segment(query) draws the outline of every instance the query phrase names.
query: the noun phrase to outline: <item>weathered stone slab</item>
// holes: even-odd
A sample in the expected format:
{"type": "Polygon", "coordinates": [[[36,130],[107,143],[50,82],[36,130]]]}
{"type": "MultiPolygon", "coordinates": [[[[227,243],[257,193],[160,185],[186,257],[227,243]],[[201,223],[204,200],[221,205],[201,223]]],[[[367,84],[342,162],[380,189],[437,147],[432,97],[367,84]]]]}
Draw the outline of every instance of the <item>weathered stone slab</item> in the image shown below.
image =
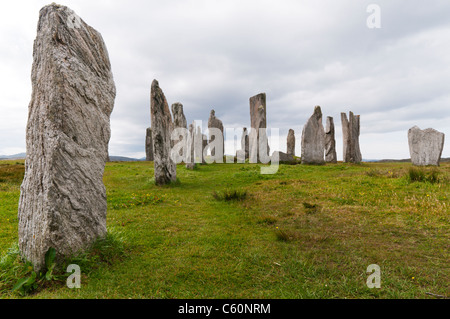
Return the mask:
{"type": "Polygon", "coordinates": [[[249,136],[248,131],[246,127],[244,127],[241,139],[241,149],[244,153],[244,160],[248,159],[249,157],[249,136]]]}
{"type": "Polygon", "coordinates": [[[146,161],[153,161],[154,158],[153,153],[153,147],[152,132],[151,128],[147,128],[146,133],[146,161]]]}
{"type": "MultiPolygon", "coordinates": [[[[221,155],[222,153],[222,157],[224,153],[224,129],[222,121],[215,116],[215,110],[211,110],[210,115],[208,122],[208,129],[215,128],[221,131],[222,137],[221,150],[218,150],[221,155]]],[[[216,138],[215,136],[210,133],[209,140],[209,144],[213,143],[216,138]]],[[[215,158],[216,151],[214,147],[212,150],[211,148],[211,156],[215,158]]]]}
{"type": "Polygon", "coordinates": [[[107,50],[101,35],[67,7],[53,4],[40,9],[37,35],[33,49],[32,91],[26,135],[27,152],[24,178],[21,188],[18,216],[19,220],[19,244],[21,255],[33,264],[36,271],[41,271],[45,264],[45,255],[49,248],[55,248],[58,260],[84,250],[96,240],[106,235],[106,194],[103,178],[105,163],[108,157],[108,145],[110,137],[110,116],[114,106],[116,91],[107,50]]]}
{"type": "Polygon", "coordinates": [[[295,156],[295,134],[294,130],[290,129],[288,133],[287,140],[287,152],[285,152],[289,155],[295,156]]]}
{"type": "Polygon", "coordinates": [[[167,101],[162,90],[159,85],[158,81],[154,80],[151,86],[151,116],[154,158],[154,167],[155,183],[158,185],[164,185],[176,181],[176,165],[171,156],[171,148],[172,144],[171,137],[173,126],[172,118],[167,101]]]}
{"type": "Polygon", "coordinates": [[[322,122],[322,114],[320,106],[316,106],[313,114],[308,120],[304,127],[303,126],[301,145],[301,154],[302,164],[324,164],[325,134],[322,122]]]}
{"type": "Polygon", "coordinates": [[[337,163],[336,143],[335,140],[335,129],[333,117],[327,117],[325,133],[325,162],[330,163],[337,163]]]}
{"type": "Polygon", "coordinates": [[[189,125],[189,131],[186,143],[186,149],[188,153],[185,161],[186,163],[186,168],[193,170],[195,167],[194,147],[194,123],[189,125]]]}
{"type": "Polygon", "coordinates": [[[359,142],[360,128],[360,115],[355,115],[350,111],[348,120],[345,113],[341,113],[341,120],[343,132],[343,162],[360,163],[362,160],[362,156],[360,150],[359,142]]]}
{"type": "Polygon", "coordinates": [[[416,126],[415,126],[408,130],[408,137],[411,160],[412,164],[418,166],[425,166],[430,165],[435,166],[439,166],[442,153],[444,145],[445,134],[438,131],[434,129],[430,128],[423,130],[416,126]]]}
{"type": "Polygon", "coordinates": [[[266,131],[267,126],[266,115],[266,93],[261,93],[257,95],[250,98],[250,109],[251,127],[251,131],[249,137],[249,152],[250,162],[255,163],[260,162],[261,150],[259,145],[267,145],[266,151],[264,155],[269,157],[270,151],[266,131]]]}

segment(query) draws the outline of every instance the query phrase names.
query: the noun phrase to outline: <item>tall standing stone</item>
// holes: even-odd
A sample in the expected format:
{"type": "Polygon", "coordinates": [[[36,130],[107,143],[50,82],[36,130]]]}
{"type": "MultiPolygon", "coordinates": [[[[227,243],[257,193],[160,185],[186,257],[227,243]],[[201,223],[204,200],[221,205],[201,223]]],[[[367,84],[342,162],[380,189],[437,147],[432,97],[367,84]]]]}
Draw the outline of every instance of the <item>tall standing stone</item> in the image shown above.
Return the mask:
{"type": "Polygon", "coordinates": [[[335,140],[335,129],[333,117],[327,117],[325,133],[325,161],[328,163],[337,163],[336,143],[335,140]]]}
{"type": "Polygon", "coordinates": [[[173,117],[173,127],[176,128],[186,128],[187,130],[187,123],[185,115],[184,116],[183,105],[180,103],[175,103],[171,106],[173,117]]]}
{"type": "Polygon", "coordinates": [[[290,155],[295,156],[295,134],[294,130],[290,129],[288,133],[287,140],[287,150],[286,154],[290,155]]]}
{"type": "Polygon", "coordinates": [[[362,160],[362,156],[360,150],[359,142],[360,130],[360,115],[355,115],[350,111],[348,120],[345,113],[341,113],[341,120],[343,132],[343,162],[360,163],[362,160]]]}
{"type": "Polygon", "coordinates": [[[176,181],[176,165],[171,156],[171,135],[173,128],[172,118],[167,101],[162,90],[159,86],[158,80],[154,80],[151,86],[151,116],[154,158],[154,169],[155,181],[157,185],[164,185],[176,181]]]}
{"type": "MultiPolygon", "coordinates": [[[[173,129],[181,128],[186,129],[187,129],[187,121],[185,115],[184,116],[183,105],[180,103],[173,103],[171,107],[173,118],[173,129]]],[[[176,143],[182,143],[185,147],[186,145],[186,140],[182,140],[186,137],[182,136],[179,136],[180,140],[176,143]]],[[[171,142],[172,147],[173,147],[175,143],[172,139],[172,144],[171,142]]],[[[182,151],[181,149],[179,155],[182,156],[182,151]]]]}
{"type": "Polygon", "coordinates": [[[444,146],[445,134],[431,128],[423,130],[416,126],[415,126],[408,130],[408,137],[411,160],[412,164],[418,166],[425,166],[430,165],[435,166],[439,166],[440,160],[444,146]]]}
{"type": "MultiPolygon", "coordinates": [[[[224,129],[222,121],[215,116],[215,110],[211,110],[210,115],[208,122],[208,127],[209,129],[214,128],[218,129],[221,131],[222,135],[222,140],[224,141],[224,129]]],[[[210,133],[209,142],[210,143],[214,141],[215,140],[215,136],[210,133]]],[[[215,157],[215,149],[212,149],[211,152],[211,156],[215,157]]],[[[222,155],[224,152],[224,142],[222,144],[222,155]]]]}
{"type": "Polygon", "coordinates": [[[87,249],[94,241],[106,235],[106,214],[107,210],[106,193],[103,178],[105,163],[108,157],[108,145],[110,137],[110,116],[114,106],[116,91],[107,50],[101,35],[67,7],[54,4],[41,8],[36,39],[34,43],[32,75],[32,91],[26,135],[27,152],[24,179],[22,185],[18,212],[19,226],[19,247],[22,256],[34,265],[35,270],[40,271],[45,265],[45,254],[51,247],[56,250],[57,260],[87,249]]]}
{"type": "Polygon", "coordinates": [[[146,161],[152,161],[154,160],[153,151],[153,147],[152,132],[151,128],[147,128],[146,133],[146,161]]]}
{"type": "Polygon", "coordinates": [[[265,129],[267,128],[266,113],[266,93],[261,93],[257,95],[252,97],[249,99],[250,105],[251,131],[249,139],[250,149],[250,157],[252,162],[260,161],[260,156],[262,151],[259,146],[259,144],[263,145],[267,145],[266,155],[268,156],[270,152],[267,136],[265,129]],[[261,136],[260,128],[264,132],[261,136]]]}
{"type": "Polygon", "coordinates": [[[322,114],[320,106],[316,106],[313,114],[308,120],[304,127],[303,126],[301,145],[301,154],[302,164],[324,164],[325,137],[325,133],[322,122],[322,114]]]}
{"type": "Polygon", "coordinates": [[[186,143],[186,149],[188,153],[188,157],[186,159],[186,168],[193,170],[195,167],[194,147],[194,137],[195,139],[194,130],[194,123],[189,125],[189,129],[188,136],[186,143]]]}
{"type": "Polygon", "coordinates": [[[248,159],[249,157],[249,136],[248,131],[246,127],[244,127],[241,139],[241,149],[244,153],[244,159],[248,159]]]}

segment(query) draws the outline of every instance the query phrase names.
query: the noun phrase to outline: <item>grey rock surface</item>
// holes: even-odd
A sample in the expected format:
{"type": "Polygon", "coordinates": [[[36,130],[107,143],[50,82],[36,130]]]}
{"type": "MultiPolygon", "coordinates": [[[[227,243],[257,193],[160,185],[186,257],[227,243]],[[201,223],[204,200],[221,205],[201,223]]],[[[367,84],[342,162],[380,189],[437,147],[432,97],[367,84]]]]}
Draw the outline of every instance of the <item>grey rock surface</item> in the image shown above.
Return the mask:
{"type": "Polygon", "coordinates": [[[162,90],[159,85],[158,81],[154,80],[151,86],[151,117],[154,158],[154,167],[155,183],[158,185],[164,185],[176,181],[176,165],[171,156],[171,147],[172,143],[171,138],[173,127],[172,117],[168,105],[167,101],[162,90]]]}
{"type": "MultiPolygon", "coordinates": [[[[180,103],[173,103],[171,107],[173,118],[173,129],[182,128],[187,129],[187,121],[185,115],[184,116],[183,105],[180,103]]],[[[172,147],[173,147],[175,143],[182,143],[185,147],[186,143],[185,137],[180,135],[179,140],[175,142],[173,139],[171,143],[172,147]]],[[[183,156],[182,151],[181,149],[178,155],[183,156]]]]}
{"type": "Polygon", "coordinates": [[[146,133],[146,142],[145,146],[146,152],[146,161],[152,161],[154,160],[153,151],[153,145],[152,132],[151,128],[147,128],[146,133]]]}
{"type": "Polygon", "coordinates": [[[301,143],[301,154],[302,164],[324,164],[325,138],[325,133],[322,122],[322,114],[320,106],[316,106],[313,114],[308,120],[304,127],[303,127],[301,143]]]}
{"type": "Polygon", "coordinates": [[[325,162],[330,163],[337,163],[336,143],[335,140],[335,129],[333,117],[327,117],[325,133],[325,162]]]}
{"type": "Polygon", "coordinates": [[[251,131],[249,137],[249,150],[250,154],[249,156],[251,162],[260,162],[260,153],[263,151],[260,149],[260,145],[267,145],[267,151],[265,155],[269,157],[270,151],[266,131],[267,126],[266,113],[266,93],[261,93],[257,95],[252,97],[249,99],[250,105],[251,131]],[[261,132],[265,132],[262,135],[261,132]],[[263,129],[262,131],[259,129],[263,129]]]}
{"type": "Polygon", "coordinates": [[[345,113],[341,113],[341,120],[343,132],[343,162],[360,163],[362,160],[362,156],[360,150],[359,142],[360,130],[360,116],[358,115],[354,116],[353,112],[349,112],[349,116],[348,120],[345,113]]]}
{"type": "Polygon", "coordinates": [[[295,156],[295,134],[294,130],[290,129],[288,133],[287,140],[287,152],[285,152],[289,155],[295,156]]]}
{"type": "Polygon", "coordinates": [[[21,188],[18,216],[19,222],[19,244],[21,255],[33,264],[36,271],[42,270],[46,253],[50,247],[56,250],[58,260],[84,250],[99,238],[106,235],[106,214],[107,210],[106,193],[103,178],[105,163],[108,157],[108,145],[110,137],[110,116],[114,106],[116,91],[107,50],[101,35],[67,7],[53,4],[40,9],[37,35],[33,48],[32,91],[26,135],[27,152],[24,178],[21,188]]]}
{"type": "MultiPolygon", "coordinates": [[[[224,140],[224,129],[222,121],[215,116],[215,110],[211,110],[210,115],[208,122],[208,127],[209,129],[214,128],[216,128],[220,130],[222,134],[224,140]]],[[[215,140],[215,136],[214,135],[210,135],[209,139],[209,143],[213,142],[215,140]]],[[[212,149],[211,152],[211,156],[215,157],[215,149],[212,149]]],[[[222,155],[224,152],[224,142],[222,144],[222,155]]]]}
{"type": "Polygon", "coordinates": [[[411,160],[412,164],[418,166],[425,166],[430,165],[435,166],[439,166],[442,153],[444,145],[445,134],[438,131],[434,129],[430,128],[423,130],[416,126],[415,126],[408,130],[408,137],[411,160]]]}
{"type": "Polygon", "coordinates": [[[186,168],[193,170],[195,167],[194,147],[194,123],[189,125],[189,133],[186,144],[186,148],[188,153],[188,157],[186,159],[186,168]]]}
{"type": "Polygon", "coordinates": [[[248,159],[249,157],[249,136],[248,131],[246,127],[244,127],[241,139],[241,149],[244,153],[244,159],[248,159]]]}

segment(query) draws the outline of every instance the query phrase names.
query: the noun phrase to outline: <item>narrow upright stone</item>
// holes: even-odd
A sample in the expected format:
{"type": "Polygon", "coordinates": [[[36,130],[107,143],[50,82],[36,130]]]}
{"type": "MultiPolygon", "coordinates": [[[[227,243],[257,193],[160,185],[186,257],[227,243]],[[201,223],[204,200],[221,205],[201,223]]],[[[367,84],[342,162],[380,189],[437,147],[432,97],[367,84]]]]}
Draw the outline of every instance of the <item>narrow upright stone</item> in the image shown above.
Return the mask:
{"type": "MultiPolygon", "coordinates": [[[[218,129],[221,131],[222,135],[222,140],[224,140],[224,129],[222,121],[215,116],[215,110],[211,110],[210,116],[208,122],[208,127],[209,129],[214,128],[218,129]]],[[[213,142],[215,140],[215,136],[210,134],[209,141],[209,143],[213,142]]],[[[215,149],[212,149],[211,152],[211,156],[215,157],[215,149]]],[[[222,155],[224,152],[224,141],[222,144],[222,155]]]]}
{"type": "Polygon", "coordinates": [[[193,170],[195,167],[194,147],[194,137],[195,139],[194,130],[194,123],[189,125],[189,130],[186,147],[188,153],[189,153],[187,158],[186,159],[186,168],[189,169],[193,170]]]}
{"type": "Polygon", "coordinates": [[[266,114],[266,93],[261,93],[257,95],[250,98],[250,105],[251,131],[249,139],[250,147],[250,156],[252,162],[260,162],[260,157],[262,150],[260,150],[259,144],[263,145],[266,144],[267,146],[267,151],[265,155],[269,156],[270,152],[268,143],[267,134],[261,134],[260,129],[264,129],[264,133],[267,127],[266,114]]]}
{"type": "MultiPolygon", "coordinates": [[[[181,128],[183,129],[187,129],[187,121],[185,115],[184,116],[183,105],[180,103],[173,103],[171,107],[173,118],[173,129],[181,128]]],[[[183,143],[180,145],[186,146],[186,140],[184,140],[185,137],[180,135],[177,143],[183,143]]],[[[171,142],[172,147],[174,146],[175,142],[173,139],[171,142]]],[[[181,149],[178,155],[183,156],[182,151],[181,149]]]]}
{"type": "Polygon", "coordinates": [[[244,153],[244,159],[248,159],[249,157],[249,136],[248,131],[246,127],[244,127],[241,139],[241,149],[244,153]]]}
{"type": "Polygon", "coordinates": [[[163,92],[159,86],[158,80],[154,80],[151,86],[151,116],[154,158],[154,169],[155,181],[157,185],[164,185],[176,181],[176,165],[171,156],[171,135],[173,128],[172,116],[169,109],[168,104],[163,92]]]}
{"type": "Polygon", "coordinates": [[[322,122],[322,114],[320,106],[316,106],[313,114],[308,120],[304,127],[303,126],[301,145],[301,154],[302,164],[324,164],[325,137],[325,133],[322,122]]]}
{"type": "Polygon", "coordinates": [[[439,166],[442,153],[444,145],[445,134],[431,128],[423,130],[416,126],[415,126],[408,130],[408,137],[411,160],[412,164],[418,166],[425,166],[430,165],[435,166],[439,166]]]}
{"type": "Polygon", "coordinates": [[[153,147],[152,132],[151,128],[147,128],[146,133],[146,161],[152,161],[154,160],[153,151],[153,147]]]}
{"type": "Polygon", "coordinates": [[[360,115],[355,115],[350,111],[348,120],[345,113],[341,113],[341,120],[343,132],[343,162],[360,163],[362,160],[362,156],[360,150],[359,142],[360,128],[360,115]]]}
{"type": "Polygon", "coordinates": [[[335,140],[335,129],[333,117],[327,117],[325,133],[325,161],[328,163],[337,163],[336,143],[335,140]]]}
{"type": "Polygon", "coordinates": [[[86,249],[99,238],[106,235],[106,214],[107,210],[106,193],[103,178],[105,163],[108,157],[108,147],[110,136],[110,116],[114,106],[116,91],[107,50],[101,35],[67,7],[53,4],[43,7],[40,12],[36,39],[34,43],[32,75],[32,91],[26,135],[27,150],[24,179],[22,185],[18,212],[19,226],[19,246],[21,255],[33,264],[36,271],[42,270],[45,265],[45,255],[49,248],[55,248],[58,260],[86,249]]]}
{"type": "Polygon", "coordinates": [[[295,134],[294,130],[290,129],[287,138],[287,150],[286,154],[293,156],[295,156],[295,134]]]}
{"type": "Polygon", "coordinates": [[[184,116],[183,105],[180,103],[175,103],[173,104],[172,104],[171,108],[173,116],[173,127],[176,128],[183,128],[187,129],[187,123],[185,115],[184,116]]]}

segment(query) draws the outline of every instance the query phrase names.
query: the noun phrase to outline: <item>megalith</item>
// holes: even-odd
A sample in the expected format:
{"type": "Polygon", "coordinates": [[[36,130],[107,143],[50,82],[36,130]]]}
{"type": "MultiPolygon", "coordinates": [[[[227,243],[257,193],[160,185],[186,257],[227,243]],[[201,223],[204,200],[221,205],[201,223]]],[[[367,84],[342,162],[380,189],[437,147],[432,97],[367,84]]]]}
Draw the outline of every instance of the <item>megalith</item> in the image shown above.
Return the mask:
{"type": "Polygon", "coordinates": [[[294,130],[290,129],[288,133],[287,140],[287,150],[286,154],[293,156],[295,156],[295,134],[294,130]]]}
{"type": "MultiPolygon", "coordinates": [[[[180,103],[174,103],[171,107],[173,118],[173,129],[185,129],[187,130],[187,121],[185,115],[184,116],[183,105],[180,103]]],[[[184,133],[179,135],[180,136],[176,136],[177,140],[177,141],[172,140],[172,144],[171,142],[172,148],[175,144],[182,143],[179,152],[180,159],[181,158],[183,158],[183,162],[187,161],[186,160],[185,154],[183,154],[183,149],[186,150],[187,144],[186,145],[187,141],[186,131],[184,130],[184,133]]],[[[176,138],[173,135],[172,138],[176,138]]]]}
{"type": "Polygon", "coordinates": [[[308,119],[307,123],[303,127],[301,143],[301,156],[302,164],[324,164],[325,138],[325,133],[324,128],[322,122],[322,114],[320,106],[316,106],[313,115],[308,119]]]}
{"type": "Polygon", "coordinates": [[[167,101],[162,90],[159,85],[158,81],[154,80],[151,86],[151,115],[154,161],[154,169],[155,183],[161,186],[176,181],[176,165],[171,156],[171,147],[172,143],[171,138],[173,127],[172,117],[168,105],[167,101]]]}
{"type": "MultiPolygon", "coordinates": [[[[208,122],[208,129],[214,128],[220,130],[220,131],[222,135],[222,142],[220,147],[222,148],[221,152],[220,153],[224,154],[224,129],[222,121],[215,116],[215,110],[211,110],[210,115],[208,122]]],[[[209,144],[211,144],[216,138],[216,136],[212,135],[210,131],[209,136],[209,144]]],[[[211,149],[211,156],[214,157],[216,152],[215,148],[211,149]]]]}
{"type": "Polygon", "coordinates": [[[146,152],[146,161],[153,161],[154,158],[153,153],[153,147],[152,132],[151,128],[147,128],[146,133],[146,142],[145,146],[146,152]]]}
{"type": "Polygon", "coordinates": [[[261,156],[269,157],[270,152],[266,130],[267,126],[266,115],[266,93],[261,93],[257,95],[252,97],[249,99],[250,105],[251,131],[249,137],[249,156],[252,163],[260,162],[261,156]],[[260,147],[265,145],[266,149],[263,155],[263,148],[260,147]]]}
{"type": "Polygon", "coordinates": [[[241,149],[243,152],[244,156],[244,160],[248,159],[249,157],[249,136],[248,131],[246,127],[244,127],[241,139],[241,149]]]}
{"type": "Polygon", "coordinates": [[[337,163],[336,143],[335,140],[335,130],[334,121],[333,117],[327,117],[325,133],[325,162],[330,163],[337,163]]]}
{"type": "Polygon", "coordinates": [[[186,168],[189,169],[193,170],[195,167],[194,147],[194,123],[189,125],[188,135],[186,143],[187,156],[185,160],[186,168]]]}
{"type": "Polygon", "coordinates": [[[341,113],[341,119],[343,134],[343,162],[360,163],[362,160],[362,156],[360,150],[359,140],[360,132],[360,116],[358,115],[354,116],[353,112],[349,112],[349,118],[347,119],[346,113],[341,113]]]}
{"type": "Polygon", "coordinates": [[[97,239],[106,236],[106,215],[107,211],[106,192],[103,182],[105,163],[108,157],[108,146],[110,138],[110,116],[113,110],[116,93],[108,52],[100,33],[88,25],[68,7],[52,4],[41,8],[33,52],[32,83],[32,92],[26,134],[26,154],[25,174],[21,189],[18,213],[19,225],[18,226],[20,255],[33,264],[36,271],[41,271],[45,266],[45,255],[50,248],[55,248],[57,261],[89,248],[97,239]]]}
{"type": "Polygon", "coordinates": [[[412,164],[418,166],[425,166],[430,165],[435,166],[439,166],[442,153],[444,145],[445,134],[438,131],[434,129],[430,128],[423,130],[416,126],[415,126],[408,130],[409,151],[410,149],[411,160],[412,164]]]}

